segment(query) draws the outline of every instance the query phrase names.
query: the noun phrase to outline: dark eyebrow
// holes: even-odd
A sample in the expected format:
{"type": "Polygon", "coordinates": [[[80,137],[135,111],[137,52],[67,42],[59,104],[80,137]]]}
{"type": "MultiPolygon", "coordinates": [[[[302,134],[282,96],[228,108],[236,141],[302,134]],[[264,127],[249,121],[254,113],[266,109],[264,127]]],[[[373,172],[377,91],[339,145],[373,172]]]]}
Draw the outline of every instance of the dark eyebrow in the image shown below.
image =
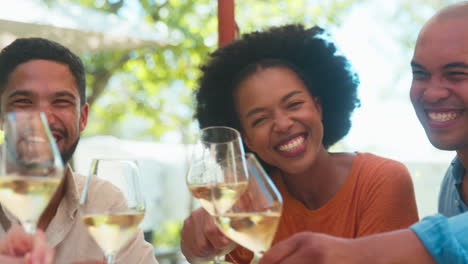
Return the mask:
{"type": "Polygon", "coordinates": [[[443,69],[458,68],[464,68],[468,69],[468,64],[463,62],[453,62],[455,63],[450,63],[443,66],[443,69]]]}
{"type": "MultiPolygon", "coordinates": [[[[293,91],[287,94],[282,98],[281,99],[281,103],[283,103],[293,96],[297,94],[299,94],[303,92],[301,91],[293,91]]],[[[247,118],[257,113],[265,111],[265,108],[254,108],[246,114],[246,118],[247,118]]]]}
{"type": "Polygon", "coordinates": [[[71,93],[66,91],[60,91],[62,92],[58,92],[53,95],[56,97],[68,97],[72,99],[77,100],[77,99],[74,94],[71,93]]]}
{"type": "Polygon", "coordinates": [[[8,97],[9,98],[11,98],[17,96],[28,96],[32,94],[32,92],[25,90],[15,90],[15,91],[11,93],[8,97]]]}
{"type": "Polygon", "coordinates": [[[411,67],[422,69],[426,69],[421,65],[419,64],[414,61],[411,61],[411,67]]]}
{"type": "Polygon", "coordinates": [[[282,98],[281,101],[283,103],[293,96],[297,94],[303,93],[300,91],[293,91],[289,93],[282,98]]]}
{"type": "MultiPolygon", "coordinates": [[[[17,96],[30,96],[34,93],[33,92],[26,90],[16,90],[12,93],[7,97],[10,98],[17,96]]],[[[54,97],[69,97],[70,99],[77,100],[76,96],[69,92],[65,91],[61,91],[54,94],[54,97]]]]}
{"type": "Polygon", "coordinates": [[[265,108],[255,108],[253,109],[246,114],[246,118],[248,118],[255,114],[257,114],[257,113],[265,111],[265,108]]]}

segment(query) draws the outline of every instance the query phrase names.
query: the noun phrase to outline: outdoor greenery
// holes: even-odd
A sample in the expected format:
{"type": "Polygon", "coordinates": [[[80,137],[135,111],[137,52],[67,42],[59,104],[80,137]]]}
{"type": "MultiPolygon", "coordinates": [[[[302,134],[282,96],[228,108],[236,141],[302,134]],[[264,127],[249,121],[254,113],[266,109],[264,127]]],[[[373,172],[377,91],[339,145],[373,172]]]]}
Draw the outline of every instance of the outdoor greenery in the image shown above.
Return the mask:
{"type": "Polygon", "coordinates": [[[153,235],[153,244],[158,247],[176,248],[179,247],[180,241],[180,232],[184,221],[178,221],[174,220],[172,221],[167,221],[163,223],[160,227],[154,230],[153,235]]]}
{"type": "MultiPolygon", "coordinates": [[[[90,119],[84,136],[103,134],[113,135],[122,138],[142,140],[160,140],[164,134],[171,131],[183,142],[189,141],[190,132],[197,126],[193,123],[192,101],[192,93],[199,75],[198,68],[209,52],[217,48],[217,0],[143,0],[135,1],[113,0],[68,0],[93,8],[125,17],[130,12],[139,16],[142,23],[147,23],[162,32],[166,31],[172,45],[158,46],[133,50],[116,50],[105,52],[80,54],[84,61],[87,71],[88,91],[88,101],[91,106],[90,119]]],[[[342,18],[357,1],[356,0],[338,1],[321,0],[315,1],[299,0],[273,1],[236,1],[236,19],[241,33],[263,28],[272,25],[295,22],[303,22],[309,25],[316,23],[339,26],[342,18]]],[[[53,0],[43,0],[49,4],[53,4],[53,0]]]]}
{"type": "MultiPolygon", "coordinates": [[[[206,58],[208,53],[217,47],[217,1],[212,0],[43,0],[47,5],[58,1],[79,3],[84,6],[111,13],[127,19],[137,17],[139,23],[145,23],[156,28],[157,32],[166,33],[171,45],[129,50],[114,50],[106,52],[80,54],[86,64],[88,85],[88,102],[92,106],[89,124],[84,136],[103,134],[113,135],[122,138],[141,140],[160,140],[167,132],[171,132],[183,142],[190,141],[190,135],[196,126],[193,121],[192,103],[192,93],[199,75],[198,67],[206,58]]],[[[309,26],[318,24],[328,29],[339,27],[343,21],[353,8],[376,3],[369,12],[381,13],[382,19],[391,22],[389,34],[400,41],[401,47],[406,53],[410,53],[418,30],[423,21],[438,8],[449,3],[460,2],[453,0],[433,0],[395,1],[396,8],[392,11],[379,9],[379,0],[261,0],[257,1],[236,1],[236,19],[240,33],[260,30],[268,26],[287,23],[300,22],[309,26]]],[[[393,91],[382,86],[382,96],[389,96],[393,91]]],[[[407,62],[402,60],[401,68],[405,70],[407,62]]]]}

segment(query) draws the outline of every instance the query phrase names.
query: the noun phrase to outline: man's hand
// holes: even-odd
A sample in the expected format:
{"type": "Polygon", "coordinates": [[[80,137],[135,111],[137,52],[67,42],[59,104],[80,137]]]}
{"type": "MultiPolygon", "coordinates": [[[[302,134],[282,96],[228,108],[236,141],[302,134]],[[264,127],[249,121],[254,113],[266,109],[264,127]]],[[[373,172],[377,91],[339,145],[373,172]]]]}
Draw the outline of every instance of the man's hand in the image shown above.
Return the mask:
{"type": "Polygon", "coordinates": [[[269,251],[265,253],[260,262],[260,264],[274,264],[278,263],[285,264],[307,264],[311,263],[318,264],[335,264],[346,263],[348,264],[361,263],[359,259],[359,254],[350,254],[352,244],[349,243],[353,240],[334,237],[327,235],[309,232],[303,232],[295,235],[274,245],[269,251]]]}
{"type": "Polygon", "coordinates": [[[82,261],[78,262],[74,262],[73,264],[106,264],[106,262],[104,261],[82,261]]]}
{"type": "Polygon", "coordinates": [[[211,215],[210,215],[202,208],[193,211],[189,217],[184,221],[184,225],[181,232],[181,249],[188,261],[193,262],[205,261],[212,260],[214,256],[224,251],[225,249],[234,247],[235,243],[224,236],[215,224],[211,215]]]}
{"type": "Polygon", "coordinates": [[[335,237],[323,234],[308,232],[299,233],[274,245],[263,257],[260,261],[260,264],[301,264],[305,263],[324,264],[347,264],[368,263],[379,264],[402,263],[435,264],[434,260],[426,250],[417,236],[414,232],[408,229],[403,229],[390,232],[376,234],[354,239],[348,239],[335,237]]]}
{"type": "Polygon", "coordinates": [[[18,225],[15,225],[10,228],[5,237],[0,243],[0,263],[5,264],[14,264],[18,263],[35,264],[50,264],[53,262],[54,254],[54,249],[50,247],[47,243],[45,234],[41,230],[37,230],[34,235],[27,234],[22,227],[18,225]]]}

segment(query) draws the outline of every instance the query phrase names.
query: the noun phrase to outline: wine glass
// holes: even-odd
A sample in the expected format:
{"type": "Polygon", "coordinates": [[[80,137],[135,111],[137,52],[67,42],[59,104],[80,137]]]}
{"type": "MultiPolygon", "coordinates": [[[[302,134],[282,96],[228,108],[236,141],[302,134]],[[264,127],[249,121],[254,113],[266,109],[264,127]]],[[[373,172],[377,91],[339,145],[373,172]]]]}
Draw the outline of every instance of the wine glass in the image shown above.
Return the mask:
{"type": "Polygon", "coordinates": [[[82,219],[87,228],[89,233],[102,250],[108,264],[114,264],[116,256],[120,249],[137,233],[139,224],[144,217],[145,211],[145,202],[140,189],[139,177],[140,173],[137,163],[133,160],[115,159],[93,159],[88,177],[82,193],[80,202],[82,213],[82,219]],[[126,200],[126,204],[119,207],[115,207],[105,209],[92,207],[93,199],[90,195],[90,189],[94,185],[100,185],[105,183],[113,185],[113,187],[118,189],[126,200]]]}
{"type": "Polygon", "coordinates": [[[5,114],[3,122],[4,138],[4,142],[2,148],[2,156],[0,170],[0,201],[3,206],[18,219],[27,233],[34,234],[38,220],[54,195],[60,184],[64,173],[63,163],[54,138],[51,133],[45,114],[40,112],[25,111],[23,112],[10,112],[5,114]]]}
{"type": "MultiPolygon", "coordinates": [[[[282,197],[273,183],[256,158],[253,153],[246,153],[246,161],[249,174],[249,179],[247,188],[238,200],[227,210],[222,207],[220,211],[214,202],[214,205],[216,222],[221,230],[226,236],[240,245],[252,251],[255,255],[250,263],[257,263],[263,253],[269,249],[277,229],[278,224],[282,213],[282,197]]],[[[213,194],[211,199],[216,199],[213,194]]],[[[216,184],[223,183],[218,181],[216,184]]]]}
{"type": "MultiPolygon", "coordinates": [[[[186,178],[188,188],[201,205],[210,215],[215,216],[214,206],[220,211],[224,211],[230,208],[247,187],[248,176],[246,168],[244,152],[239,132],[233,128],[217,126],[218,127],[208,127],[201,130],[200,143],[195,146],[193,153],[190,167],[186,178]],[[218,181],[220,184],[212,184],[218,181]]],[[[225,263],[231,263],[222,260],[223,256],[234,248],[232,247],[226,249],[215,257],[212,263],[218,264],[225,263]]]]}

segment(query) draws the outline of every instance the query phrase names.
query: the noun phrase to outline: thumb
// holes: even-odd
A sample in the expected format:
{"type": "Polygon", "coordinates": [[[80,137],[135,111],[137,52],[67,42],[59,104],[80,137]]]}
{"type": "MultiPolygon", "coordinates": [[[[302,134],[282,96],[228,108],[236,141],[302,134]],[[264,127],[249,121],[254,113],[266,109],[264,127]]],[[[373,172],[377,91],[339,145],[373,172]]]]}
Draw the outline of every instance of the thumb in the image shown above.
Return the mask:
{"type": "Polygon", "coordinates": [[[73,264],[106,264],[106,262],[104,261],[82,261],[78,262],[74,262],[73,264]]]}
{"type": "Polygon", "coordinates": [[[296,251],[299,245],[298,244],[298,240],[293,237],[289,238],[291,239],[287,239],[280,242],[271,247],[267,252],[265,252],[263,256],[260,260],[259,264],[270,264],[279,263],[286,258],[296,251]]]}
{"type": "Polygon", "coordinates": [[[0,263],[5,264],[25,264],[23,258],[13,257],[6,256],[4,255],[0,255],[0,263]]]}

